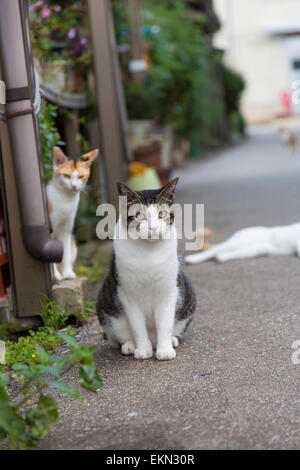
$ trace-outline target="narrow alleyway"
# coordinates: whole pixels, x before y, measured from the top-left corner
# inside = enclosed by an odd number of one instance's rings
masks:
[[[300,260],[294,256],[234,261],[221,265],[214,262],[184,267],[197,291],[198,306],[195,318],[177,352],[177,358],[171,362],[159,362],[154,359],[143,362],[124,357],[112,349],[99,337],[97,322],[89,326],[84,339],[91,344],[101,344],[94,358],[105,381],[98,395],[89,394],[86,404],[72,399],[61,398],[60,419],[51,438],[44,442],[43,448],[82,449],[234,449],[300,448],[300,365],[293,365],[291,344],[300,338]],[[252,129],[252,135],[244,142],[204,161],[191,162],[182,172],[178,193],[179,202],[200,202],[205,204],[205,223],[215,231],[215,242],[221,241],[240,228],[251,225],[278,225],[300,221],[300,148],[294,156],[282,147],[278,134],[270,127]]]

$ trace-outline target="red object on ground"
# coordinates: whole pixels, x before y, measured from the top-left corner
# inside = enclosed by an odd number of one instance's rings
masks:
[[[287,112],[291,114],[292,106],[291,91],[289,90],[285,90],[281,92],[281,101],[282,105]]]

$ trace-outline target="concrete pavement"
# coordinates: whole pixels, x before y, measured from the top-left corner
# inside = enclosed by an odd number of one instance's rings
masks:
[[[300,338],[300,261],[297,256],[233,261],[223,265],[211,262],[184,268],[196,290],[198,302],[197,312],[174,361],[160,362],[156,360],[136,361],[112,350],[100,336],[97,320],[81,330],[80,339],[89,344],[100,344],[94,358],[105,383],[97,395],[87,393],[88,402],[84,403],[57,395],[60,403],[60,420],[51,437],[43,442],[43,448],[58,449],[292,449],[300,448],[300,365],[293,365],[291,344]],[[251,225],[272,225],[293,223],[300,220],[300,148],[294,157],[281,146],[280,139],[271,126],[255,128],[246,141],[207,160],[193,162],[183,171],[179,172],[181,179],[178,191],[179,202],[205,202],[205,223],[215,231],[215,242],[223,240],[239,228]],[[69,383],[75,385],[75,377],[69,376]]]

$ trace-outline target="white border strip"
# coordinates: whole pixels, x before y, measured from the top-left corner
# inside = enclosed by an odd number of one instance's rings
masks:
[[[6,103],[6,89],[5,82],[1,80],[0,81],[0,103],[1,105],[5,105]]]

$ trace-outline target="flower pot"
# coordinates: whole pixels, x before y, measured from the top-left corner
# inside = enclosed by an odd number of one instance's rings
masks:
[[[50,85],[56,89],[61,92],[65,90],[67,81],[66,78],[66,61],[63,60],[59,61],[54,61],[48,62],[43,65],[42,72],[42,79],[43,83]]]
[[[132,189],[136,191],[138,191],[148,189],[159,189],[161,185],[160,179],[158,176],[157,172],[158,171],[153,168],[148,168],[145,172],[136,175],[129,178],[127,182],[127,185]]]
[[[148,138],[152,131],[153,124],[152,120],[133,120],[129,121],[129,133],[131,138],[135,140],[137,139],[140,140],[144,140]]]
[[[153,167],[157,169],[161,167],[161,146],[160,142],[155,141],[147,145],[139,146],[133,149],[134,160],[141,162],[150,167]]]
[[[47,62],[44,66],[42,72],[42,79],[43,83],[50,85],[59,92],[79,93],[83,91],[84,87],[84,81],[82,75],[75,71],[73,67],[64,60],[59,61],[55,61]]]

